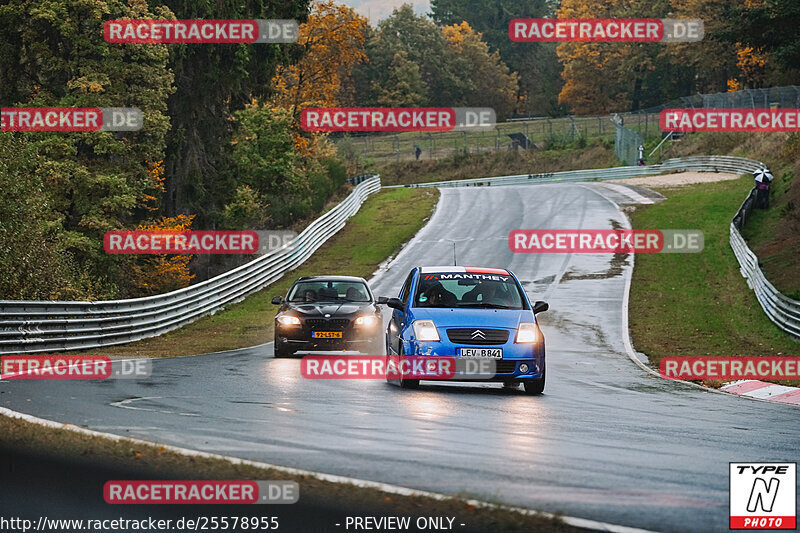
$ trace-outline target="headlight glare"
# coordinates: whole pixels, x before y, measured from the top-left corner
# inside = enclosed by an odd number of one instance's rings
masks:
[[[518,343],[529,343],[538,342],[539,338],[539,331],[536,323],[520,323],[518,329],[515,342]]]
[[[376,316],[372,315],[366,315],[364,316],[360,316],[355,319],[355,325],[360,326],[365,326],[370,327],[376,325],[378,321]]]
[[[416,339],[422,341],[440,341],[439,335],[433,320],[419,320],[413,322],[413,328]]]
[[[296,316],[287,315],[283,315],[278,317],[278,322],[283,325],[289,326],[296,325],[301,325],[301,320]]]

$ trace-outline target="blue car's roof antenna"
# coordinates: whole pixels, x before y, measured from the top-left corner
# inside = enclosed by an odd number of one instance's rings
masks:
[[[457,266],[456,253],[456,243],[457,242],[453,241],[453,266]]]

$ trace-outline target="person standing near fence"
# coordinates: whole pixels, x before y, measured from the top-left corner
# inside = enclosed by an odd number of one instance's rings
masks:
[[[760,209],[769,209],[769,194],[770,184],[773,178],[772,174],[766,168],[757,170],[754,174],[754,177],[756,193],[755,208]]]
[[[416,160],[419,160],[420,156],[421,156],[422,150],[421,146],[417,144],[414,145]]]

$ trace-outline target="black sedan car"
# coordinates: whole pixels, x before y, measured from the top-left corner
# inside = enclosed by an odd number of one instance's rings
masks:
[[[372,355],[383,354],[382,320],[381,313],[371,291],[363,278],[347,276],[313,276],[296,279],[285,298],[276,295],[271,303],[280,305],[275,320],[274,357],[288,357],[299,351],[354,350]]]

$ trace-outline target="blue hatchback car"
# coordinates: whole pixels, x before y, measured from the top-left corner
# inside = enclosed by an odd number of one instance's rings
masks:
[[[548,309],[548,303],[538,301],[532,305],[514,274],[506,269],[452,266],[415,267],[408,276],[398,298],[386,299],[386,304],[394,310],[386,331],[387,357],[406,356],[444,356],[475,359],[491,358],[495,362],[494,375],[485,379],[512,385],[522,383],[529,394],[541,394],[545,385],[545,341],[534,315]],[[419,387],[419,379],[398,378],[388,380],[406,388]]]

